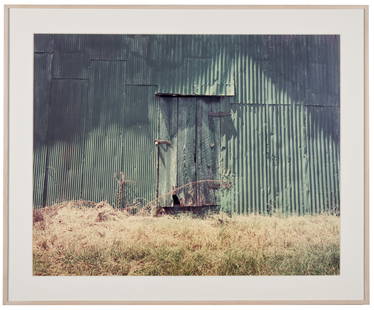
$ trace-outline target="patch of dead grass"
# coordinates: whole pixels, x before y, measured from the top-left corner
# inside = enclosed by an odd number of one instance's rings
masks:
[[[315,275],[339,274],[339,240],[340,222],[339,217],[327,215],[296,217],[248,215],[229,217],[221,214],[203,219],[186,216],[174,217],[165,216],[156,218],[144,216],[130,216],[127,212],[113,208],[105,202],[96,203],[68,202],[38,210],[33,226],[34,275],[285,275],[292,274]]]

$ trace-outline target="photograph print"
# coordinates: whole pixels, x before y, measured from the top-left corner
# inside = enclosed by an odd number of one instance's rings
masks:
[[[340,275],[340,35],[186,35],[34,34],[33,171],[33,276],[223,276]]]

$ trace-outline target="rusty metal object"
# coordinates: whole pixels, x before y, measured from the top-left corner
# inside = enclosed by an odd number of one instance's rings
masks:
[[[156,145],[164,144],[171,145],[171,142],[167,140],[155,139],[154,142],[155,146]]]
[[[190,213],[203,216],[208,213],[214,213],[220,211],[220,204],[216,190],[224,190],[232,186],[229,182],[221,180],[200,180],[195,182],[191,182],[178,187],[173,186],[172,190],[160,196],[154,200],[148,203],[146,207],[154,210],[154,216],[170,215],[182,213]]]
[[[226,117],[231,116],[231,112],[208,112],[208,116],[213,117]]]
[[[190,213],[201,216],[205,215],[209,213],[218,213],[219,211],[219,205],[217,204],[213,204],[211,205],[200,205],[178,206],[169,206],[161,207],[159,213],[161,215],[165,214],[168,215],[175,215],[185,213]]]

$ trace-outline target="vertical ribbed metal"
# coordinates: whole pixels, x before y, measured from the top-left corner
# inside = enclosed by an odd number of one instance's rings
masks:
[[[87,81],[81,80],[56,80],[52,80],[51,99],[48,123],[47,138],[48,156],[46,169],[45,188],[45,204],[49,205],[55,202],[66,200],[75,199],[81,195],[81,185],[84,135],[84,121],[85,109],[87,98]]]
[[[34,34],[34,53],[53,53],[54,49],[54,39],[56,35],[52,34]]]
[[[339,187],[339,156],[339,137],[334,135],[334,128],[328,120],[336,116],[336,108],[307,107],[300,105],[264,105],[260,106],[232,104],[229,109],[233,112],[231,119],[234,129],[226,125],[221,127],[221,134],[223,138],[224,159],[222,163],[225,170],[229,170],[234,178],[233,195],[224,208],[231,208],[233,212],[240,213],[254,212],[259,213],[271,213],[277,211],[301,215],[306,213],[329,212],[338,207]],[[316,126],[314,119],[318,119],[322,123]],[[229,140],[230,131],[236,134]]]
[[[219,193],[222,209],[236,213],[271,213],[279,210],[291,214],[331,212],[339,208],[340,144],[339,36],[231,35],[35,35],[34,164],[34,206],[65,199],[109,200],[113,204],[118,187],[113,174],[123,172],[126,176],[126,202],[148,201],[178,185],[201,179],[216,178],[232,181],[232,188]],[[211,112],[231,112],[230,116],[215,119],[207,116]],[[168,139],[172,144],[155,146],[154,139]],[[157,97],[156,93],[179,97]]]
[[[117,188],[117,184],[115,178],[115,174],[123,171],[121,166],[122,160],[123,136],[124,111],[126,99],[124,86],[125,84],[126,62],[122,61],[96,60],[92,60],[90,64],[88,102],[88,107],[85,115],[86,125],[86,133],[84,157],[82,187],[82,199],[97,201],[106,200],[113,203]]]
[[[62,79],[88,79],[88,72],[89,60],[86,53],[78,52],[62,52],[60,53],[55,53],[54,56],[53,73],[53,77],[57,79],[61,78]]]
[[[33,175],[33,204],[38,207],[43,205],[43,196],[46,170],[47,140],[48,116],[51,91],[51,71],[53,56],[52,54],[44,53],[42,54],[34,54],[34,107],[33,123],[34,133],[33,146],[34,150]]]
[[[158,115],[159,113],[158,104],[154,97],[155,87],[151,86],[126,86],[125,91],[125,101],[123,102],[124,110],[123,112],[124,118],[122,126],[122,170],[127,177],[129,182],[126,186],[126,200],[128,204],[133,204],[137,202],[148,202],[156,197],[157,186],[156,182],[157,178],[156,173],[157,149],[154,141],[157,137],[159,124]]]

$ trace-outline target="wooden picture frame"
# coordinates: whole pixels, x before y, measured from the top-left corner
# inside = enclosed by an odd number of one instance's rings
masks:
[[[64,5],[60,6],[40,5],[5,5],[4,10],[5,15],[4,104],[4,228],[3,304],[27,304],[156,304],[353,304],[369,304],[369,204],[368,87],[368,6],[209,6],[99,6]],[[129,278],[125,284],[121,278],[113,277],[91,280],[93,290],[101,280],[107,285],[135,285],[139,291],[141,287],[160,289],[180,287],[180,291],[171,289],[169,299],[162,295],[159,299],[145,290],[134,298],[127,296],[121,298],[116,292],[108,293],[107,297],[91,298],[88,292],[64,295],[57,292],[59,279],[55,277],[36,279],[28,268],[25,272],[25,285],[21,285],[19,257],[21,252],[28,253],[31,258],[32,241],[29,235],[32,219],[32,203],[21,204],[15,197],[15,187],[25,189],[25,201],[29,201],[32,176],[30,165],[23,173],[24,177],[20,178],[16,166],[22,166],[22,152],[30,152],[31,138],[24,135],[32,124],[32,109],[29,105],[32,100],[32,71],[31,33],[99,33],[92,26],[92,13],[98,14],[103,18],[110,18],[110,13],[118,23],[122,14],[133,12],[137,18],[144,15],[144,27],[139,24],[120,26],[115,31],[115,22],[106,24],[100,33],[127,33],[123,29],[129,29],[128,33],[164,33],[168,31],[177,35],[182,27],[176,16],[183,10],[197,16],[196,25],[204,19],[211,19],[211,25],[201,30],[192,27],[180,33],[215,33],[219,18],[226,13],[229,18],[238,18],[238,34],[255,34],[251,31],[243,30],[246,14],[258,13],[265,18],[287,18],[293,34],[343,34],[345,40],[350,40],[354,34],[358,39],[358,43],[344,41],[341,46],[342,59],[341,70],[341,83],[349,89],[341,94],[344,101],[341,124],[342,164],[345,168],[349,160],[355,173],[346,168],[342,177],[342,200],[348,199],[350,203],[356,203],[356,216],[350,216],[352,237],[347,234],[348,214],[355,214],[351,206],[344,206],[341,215],[341,226],[342,268],[352,268],[349,272],[343,269],[339,276],[332,276],[332,283],[348,283],[349,278],[344,274],[359,274],[350,282],[354,293],[346,295],[342,292],[332,291],[323,294],[317,290],[328,282],[325,277],[312,277],[306,280],[299,278],[300,285],[293,283],[297,276],[266,278],[235,277],[236,283],[243,283],[243,290],[230,291],[230,277],[181,277]],[[273,285],[270,293],[265,297],[259,292],[245,292],[245,285],[256,280]],[[34,288],[45,286],[47,282],[56,284],[51,295],[42,297],[41,289],[36,296],[25,293],[26,286],[32,282]],[[163,14],[168,14],[176,29],[170,29],[170,25],[160,23],[153,32],[152,23]],[[273,293],[288,284],[292,287],[301,287],[299,293],[282,295]],[[257,34],[288,34],[281,26],[278,33],[274,28],[276,21],[272,25]],[[359,56],[353,63],[360,64],[355,72],[351,72],[352,67],[347,65],[347,54]],[[353,21],[351,34],[342,25],[342,12],[348,13],[346,19]],[[15,64],[24,55],[25,78],[21,78]],[[355,127],[357,146],[350,154],[348,144],[356,140],[347,132]],[[193,282],[206,293],[203,297],[196,292],[187,293]],[[20,207],[30,224],[25,229],[21,229]],[[20,96],[19,88],[24,90],[26,98],[25,110],[21,112]],[[328,18],[336,20],[336,26],[323,30],[323,24]],[[354,243],[358,244],[359,259],[349,255]],[[68,276],[68,285],[77,285],[75,291],[79,292],[80,284]],[[78,15],[86,17],[79,30],[76,23]],[[313,28],[309,22],[319,16],[321,23]],[[60,29],[47,24],[52,15]],[[226,34],[237,34],[233,28],[228,27]],[[361,113],[351,114],[354,104]],[[25,113],[19,115],[20,122],[15,122],[15,113]],[[300,18],[292,12],[306,15],[306,19]],[[351,87],[349,83],[354,76],[356,83]],[[343,190],[354,186],[351,194]],[[215,288],[222,286],[217,290],[207,290],[210,285]],[[28,27],[32,30],[27,33],[22,33]],[[25,163],[33,156],[26,155]],[[316,298],[310,291],[315,289]],[[353,103],[352,98],[360,98]],[[23,145],[24,149],[14,149]],[[65,23],[70,15],[71,21]]]

